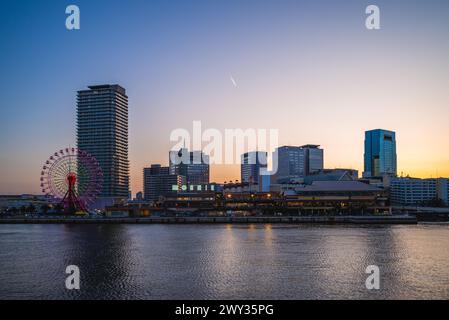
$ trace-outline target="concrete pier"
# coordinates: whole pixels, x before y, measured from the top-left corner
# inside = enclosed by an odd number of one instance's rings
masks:
[[[415,224],[418,222],[416,216],[402,215],[397,216],[291,216],[269,217],[260,216],[244,217],[146,217],[136,218],[130,217],[128,218],[78,217],[4,217],[0,218],[0,224],[203,224],[210,223],[233,224],[277,224],[281,223],[290,224]]]

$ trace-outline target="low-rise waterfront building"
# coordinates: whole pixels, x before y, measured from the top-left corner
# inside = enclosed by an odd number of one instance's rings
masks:
[[[18,214],[31,213],[40,213],[43,211],[49,211],[50,209],[49,205],[51,200],[44,195],[38,195],[24,194],[22,195],[0,195],[0,213]]]
[[[240,182],[231,183],[233,182],[229,183],[224,183],[223,188],[224,193],[238,193],[255,192],[259,192],[259,185],[258,183]]]
[[[384,190],[358,181],[315,181],[308,185],[298,185],[283,192],[287,200],[288,206],[297,208],[303,212],[317,212],[344,214],[386,213],[390,212],[388,198]]]
[[[323,169],[304,177],[304,184],[310,184],[315,181],[358,181],[358,171],[353,169]]]
[[[398,177],[396,178],[392,178],[390,182],[390,194],[392,203],[396,205],[413,206],[419,206],[423,205],[431,206],[448,205],[448,183],[449,179],[445,178],[433,178],[423,179],[407,177]]]

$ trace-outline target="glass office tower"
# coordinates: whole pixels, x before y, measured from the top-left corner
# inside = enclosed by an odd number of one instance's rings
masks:
[[[381,129],[375,129],[377,130],[366,131],[365,136],[364,172],[363,176],[367,178],[372,177],[381,177],[385,175],[393,176],[397,176],[397,165],[396,142],[396,137],[395,132]]]
[[[305,157],[306,157],[304,148],[293,146],[283,146],[276,149],[277,155],[278,166],[276,176],[278,180],[285,179],[301,177],[305,176]],[[276,156],[274,154],[274,159]]]
[[[307,175],[308,175],[316,173],[323,170],[324,168],[324,150],[318,147],[321,147],[318,145],[314,145],[308,144],[310,145],[305,145],[301,147],[301,148],[305,150],[305,166],[304,164],[306,176]]]

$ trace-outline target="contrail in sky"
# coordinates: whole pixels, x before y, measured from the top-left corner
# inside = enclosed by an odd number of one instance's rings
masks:
[[[231,74],[230,79],[234,86],[235,87],[237,88],[238,87],[236,82],[234,78],[232,76]]]

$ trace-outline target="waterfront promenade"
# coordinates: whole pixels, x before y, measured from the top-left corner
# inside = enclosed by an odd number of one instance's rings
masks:
[[[103,217],[6,217],[0,218],[0,224],[205,224],[209,223],[226,224],[265,223],[304,224],[415,224],[418,222],[416,216],[402,215],[392,216],[289,216],[271,217],[267,216],[233,217],[134,217],[113,218]]]

